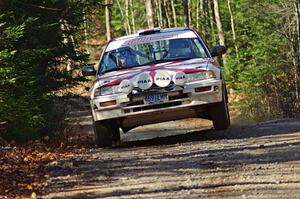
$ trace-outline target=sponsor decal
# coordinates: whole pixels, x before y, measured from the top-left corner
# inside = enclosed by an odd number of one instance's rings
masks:
[[[171,81],[171,78],[167,71],[162,71],[162,70],[160,71],[156,71],[156,73],[154,77],[154,82],[157,86],[161,87],[165,87],[169,85]]]
[[[166,39],[174,39],[178,37],[178,34],[159,34],[161,35],[153,36],[149,36],[139,37],[132,39],[124,41],[125,42],[121,44],[121,47],[127,46],[140,44],[152,42]]]
[[[120,84],[119,87],[119,91],[123,93],[129,93],[133,90],[133,86],[131,82],[132,81],[125,79],[127,80],[123,80]]]
[[[153,42],[154,41],[166,40],[170,39],[183,38],[197,38],[197,36],[192,31],[188,30],[184,31],[178,31],[166,32],[164,33],[162,32],[158,34],[148,35],[143,36],[133,35],[117,39],[114,40],[109,43],[106,49],[106,52],[126,46]]]
[[[145,80],[140,80],[139,79],[138,84],[143,84],[150,83],[152,81],[149,79]]]
[[[151,87],[153,84],[153,80],[150,74],[148,73],[141,73],[138,78],[137,81],[137,85],[140,89],[145,90],[151,88]]]
[[[184,85],[182,84],[186,83],[186,74],[183,72],[177,72],[173,77],[173,82],[177,85]]]

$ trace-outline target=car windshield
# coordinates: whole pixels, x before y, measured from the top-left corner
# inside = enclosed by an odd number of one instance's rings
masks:
[[[200,42],[198,38],[182,38],[178,39],[174,39],[155,41],[147,43],[138,44],[125,46],[120,48],[109,51],[104,53],[102,60],[100,64],[100,73],[103,73],[117,70],[126,68],[137,67],[146,65],[159,63],[176,60],[186,59],[207,57],[207,54]]]

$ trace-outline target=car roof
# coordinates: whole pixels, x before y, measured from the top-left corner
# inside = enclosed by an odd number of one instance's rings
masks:
[[[174,32],[190,30],[192,31],[192,29],[185,27],[177,27],[175,28],[166,28],[162,29],[158,28],[154,28],[153,30],[157,29],[161,30],[158,32],[151,33],[153,34],[170,33]],[[139,32],[147,31],[151,29],[145,29],[143,30],[139,30],[137,33],[129,35],[123,36],[113,39],[111,40],[113,41],[117,41],[130,39],[140,37],[145,35],[139,34]]]
[[[138,33],[113,39],[109,41],[107,46],[106,47],[105,52],[117,49],[126,46],[136,44],[146,43],[150,41],[156,41],[168,38],[170,39],[173,38],[173,39],[178,38],[184,38],[197,37],[197,35],[192,29],[183,27],[181,28],[169,28],[161,29],[157,28],[153,29],[149,29],[138,31]]]

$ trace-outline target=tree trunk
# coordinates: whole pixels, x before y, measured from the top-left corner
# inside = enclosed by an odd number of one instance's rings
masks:
[[[171,5],[173,17],[174,22],[174,26],[177,27],[177,18],[174,4],[174,0],[171,0]]]
[[[166,22],[166,27],[171,27],[171,22],[169,12],[167,0],[163,0],[164,14],[165,12]]]
[[[299,6],[300,2],[299,4],[299,0],[295,0],[295,4],[294,2],[295,8],[296,24],[297,35],[298,45],[298,57],[300,57],[300,17],[299,8],[300,10]]]
[[[231,0],[227,0],[229,13],[230,15],[231,27],[233,39],[234,48],[235,48],[236,57],[238,58],[238,49],[236,35],[235,30],[235,26],[234,21],[233,14],[231,6]]]
[[[110,0],[105,0],[105,15],[106,27],[106,31],[107,41],[111,40],[112,36],[111,35],[111,25],[110,10],[109,6],[110,4]]]
[[[158,11],[159,17],[159,26],[162,27],[163,27],[163,23],[162,12],[161,4],[161,0],[157,0],[156,2],[157,2]]]
[[[212,44],[212,40],[211,37],[212,39],[210,32],[212,30],[211,23],[211,14],[210,9],[211,11],[210,7],[211,3],[210,5],[210,0],[205,0],[205,12],[207,24],[206,23],[207,27],[206,34],[206,39],[209,44]]]
[[[192,27],[192,23],[191,12],[191,4],[190,0],[183,0],[184,13],[185,19],[185,26],[188,27]]]
[[[294,57],[295,70],[294,79],[296,94],[296,100],[299,101],[299,78],[298,74],[300,65],[299,63],[300,59],[300,27],[299,20],[300,22],[299,9],[299,0],[295,0],[294,5],[295,9],[296,27],[297,36],[294,47],[294,53],[295,59]]]
[[[66,35],[65,33],[66,31],[70,31],[70,27],[67,21],[65,20],[61,20],[60,23],[62,24],[60,24],[63,36],[64,40],[63,38],[63,43],[67,44],[70,43],[72,44],[72,48],[75,49],[75,40],[73,35]],[[69,71],[73,70],[73,66],[74,64],[72,60],[73,59],[68,58],[67,61],[67,71]],[[75,51],[76,55],[77,57],[77,51]]]
[[[122,7],[120,4],[119,0],[116,0],[118,7],[119,8],[123,23],[125,24],[124,27],[125,31],[128,36],[129,33],[128,28],[126,24],[126,19],[125,19]]]
[[[83,22],[84,28],[84,39],[85,49],[88,54],[89,54],[88,45],[88,33],[87,26],[88,28],[86,14],[84,11],[83,15],[83,19],[84,23]]]
[[[154,5],[156,9],[154,9],[156,16],[155,25],[159,27],[163,27],[161,25],[161,13],[159,9],[159,4],[158,0],[154,0]]]
[[[292,60],[293,64],[292,69],[293,77],[295,89],[295,96],[297,102],[299,99],[299,83],[298,70],[299,60],[297,56],[297,50],[294,45],[293,47],[292,48],[293,53],[292,51]],[[291,44],[293,45],[295,44]]]
[[[226,46],[225,43],[225,36],[223,31],[221,19],[220,14],[219,5],[219,1],[217,0],[213,0],[214,2],[214,11],[216,19],[216,23],[219,39],[221,45]],[[223,55],[223,64],[225,65],[227,61],[226,57],[227,56]]]
[[[136,31],[135,18],[134,19],[135,15],[134,17],[133,5],[132,0],[130,0],[130,12],[131,18],[132,30],[134,34]]]
[[[196,3],[196,30],[199,31],[199,0],[197,0]]]
[[[206,22],[206,1],[204,0],[200,0],[200,7],[202,10],[201,14],[202,18],[202,34],[206,41],[207,41],[207,37]]]
[[[154,28],[154,24],[153,11],[151,0],[145,0],[146,15],[148,26],[148,28]]]
[[[132,33],[129,19],[129,0],[125,0],[125,18],[126,24],[128,31],[129,35],[130,34]]]
[[[216,38],[215,27],[216,29],[216,18],[214,10],[214,2],[212,1],[211,0],[208,6],[209,6],[209,12],[210,10],[209,15],[210,27],[211,43],[213,44],[218,43],[217,39]]]

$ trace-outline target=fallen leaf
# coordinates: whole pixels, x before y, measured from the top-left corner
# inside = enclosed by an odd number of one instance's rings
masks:
[[[37,194],[34,192],[33,191],[30,197],[32,199],[36,199],[37,198]]]

